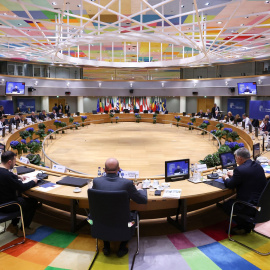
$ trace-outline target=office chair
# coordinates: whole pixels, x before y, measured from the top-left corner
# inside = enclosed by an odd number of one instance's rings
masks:
[[[19,215],[21,218],[21,222],[24,236],[22,241],[9,246],[5,248],[0,250],[0,252],[4,251],[8,249],[17,245],[22,244],[25,242],[25,231],[23,217],[21,205],[17,202],[15,201],[11,201],[11,202],[0,204],[0,223],[5,223],[4,229],[0,234],[3,234],[6,230],[6,221],[8,221],[18,217]],[[1,212],[1,208],[3,208],[11,205],[18,205],[18,211],[14,212],[7,213]]]
[[[132,270],[133,268],[136,256],[139,252],[139,219],[138,212],[130,213],[130,200],[127,192],[122,190],[123,191],[107,191],[91,189],[88,189],[88,194],[89,208],[90,212],[89,216],[91,227],[91,233],[92,237],[96,238],[96,253],[94,258],[89,268],[91,269],[99,252],[98,245],[98,239],[105,241],[127,241],[131,239],[137,227],[137,249],[133,257],[131,269]],[[135,218],[131,218],[132,215]],[[134,224],[130,223],[134,221]]]
[[[256,212],[255,216],[251,216],[244,214],[235,214],[235,215],[240,217],[251,223],[262,223],[266,222],[270,220],[270,199],[269,201],[270,193],[270,182],[269,180],[266,186],[259,199],[258,205],[256,206],[250,203],[249,203],[242,201],[236,201],[233,203],[231,212],[230,219],[228,234],[229,240],[237,243],[251,250],[260,255],[261,255],[265,256],[270,255],[270,252],[266,253],[259,252],[259,251],[252,248],[232,238],[230,233],[231,231],[231,227],[233,216],[233,212],[235,204],[243,204],[256,210]],[[267,238],[270,238],[254,230],[252,231],[263,236]]]

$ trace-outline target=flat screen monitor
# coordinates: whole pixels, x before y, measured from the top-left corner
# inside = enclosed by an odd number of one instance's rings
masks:
[[[258,156],[259,158],[260,154],[260,143],[256,143],[258,144],[254,144],[253,147],[253,160],[256,160]]]
[[[226,153],[221,153],[220,155],[220,159],[222,167],[222,169],[229,169],[237,167],[237,166],[234,154],[232,152],[228,152]]]
[[[166,182],[177,181],[188,179],[189,179],[189,166],[190,160],[188,159],[183,159],[181,160],[165,161],[165,180]]]
[[[134,113],[139,113],[139,109],[134,109]]]
[[[186,112],[183,112],[183,116],[186,116]]]
[[[120,110],[115,110],[115,113],[120,113]]]
[[[159,114],[159,111],[155,111],[155,114]]]
[[[195,113],[192,113],[191,116],[194,117],[195,115]]]
[[[148,110],[144,110],[144,113],[148,114]]]
[[[10,94],[13,95],[24,95],[25,93],[25,82],[6,82],[6,85],[5,94],[10,95]]]
[[[238,83],[238,95],[257,95],[257,86],[256,82],[247,82],[243,83]]]

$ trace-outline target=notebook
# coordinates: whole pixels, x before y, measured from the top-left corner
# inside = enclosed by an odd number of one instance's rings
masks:
[[[218,178],[220,179],[216,179],[211,181],[206,181],[202,183],[204,183],[221,189],[226,189],[226,188],[222,179],[223,178]]]
[[[79,178],[67,176],[56,182],[56,183],[61,185],[65,185],[77,187],[82,187],[88,184],[89,179]]]

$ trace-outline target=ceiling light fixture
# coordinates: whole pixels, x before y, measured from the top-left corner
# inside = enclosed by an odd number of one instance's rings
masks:
[[[181,8],[184,8],[184,5],[181,5]]]
[[[99,87],[101,87],[102,83],[100,81],[99,83]]]
[[[211,4],[208,2],[204,4],[207,6],[209,6]]]
[[[222,24],[222,21],[218,21],[217,24]]]
[[[57,5],[57,3],[56,2],[52,2],[52,5]]]
[[[80,3],[79,5],[78,3],[77,7],[81,7]]]

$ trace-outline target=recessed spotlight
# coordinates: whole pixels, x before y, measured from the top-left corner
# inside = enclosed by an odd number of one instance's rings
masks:
[[[56,2],[52,2],[52,5],[57,5],[57,3]]]
[[[241,24],[241,26],[244,26],[246,24]]]
[[[249,18],[249,16],[245,16],[245,18]]]
[[[78,3],[77,7],[81,7],[80,3],[79,5]]]
[[[95,2],[97,0],[92,0],[90,1]]]
[[[218,21],[217,24],[222,24],[222,21]]]
[[[208,2],[204,4],[207,6],[211,4]]]
[[[181,5],[181,8],[184,8],[184,5]]]
[[[269,1],[265,1],[265,3],[269,4]]]
[[[23,24],[19,23],[17,24],[20,26]]]

